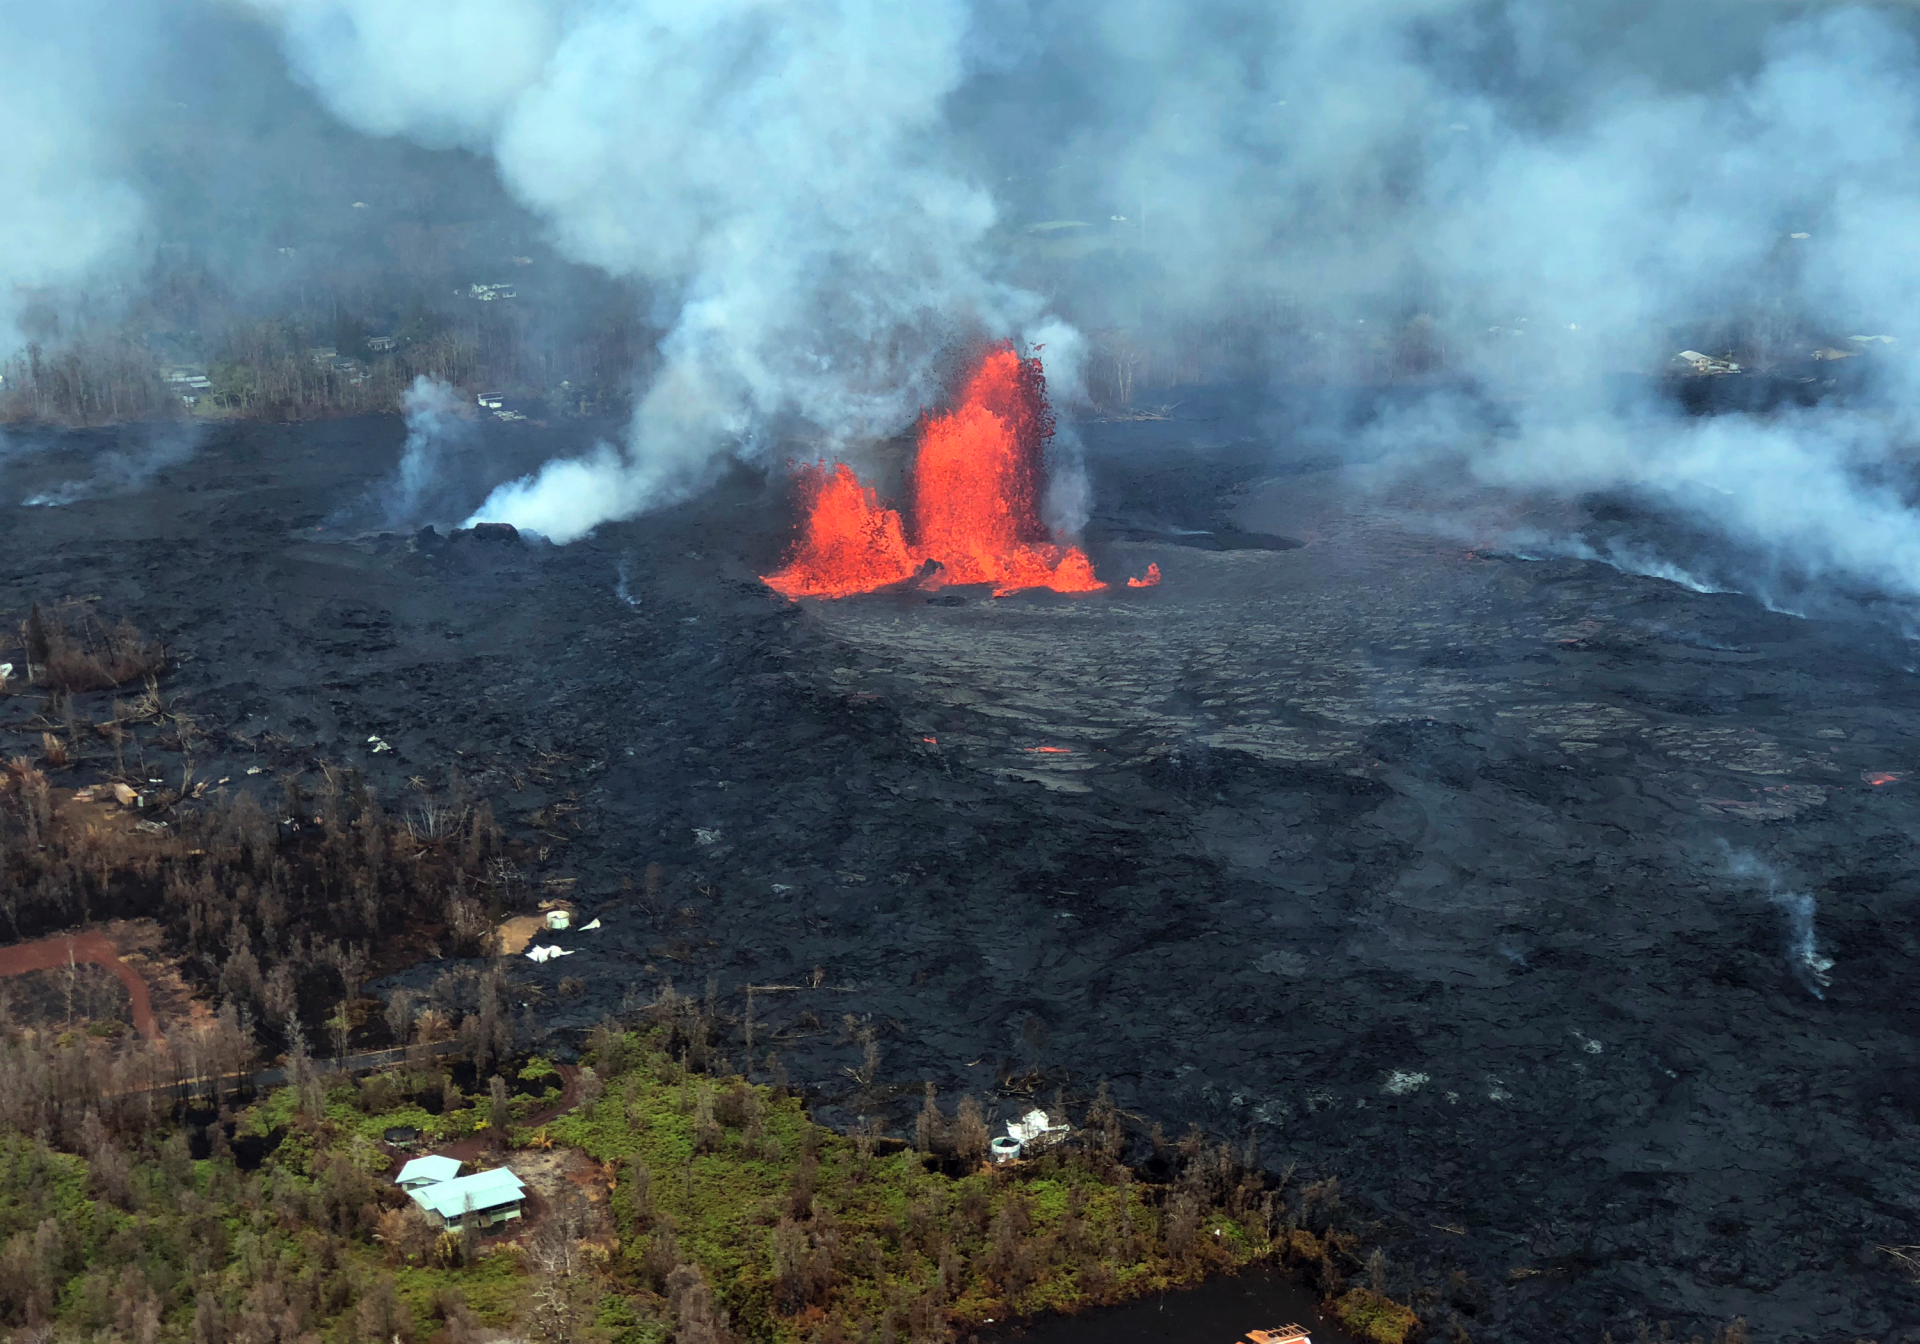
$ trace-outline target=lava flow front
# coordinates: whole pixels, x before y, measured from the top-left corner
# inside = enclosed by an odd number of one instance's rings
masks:
[[[801,483],[804,512],[796,545],[785,566],[763,581],[788,597],[839,597],[870,591],[920,575],[924,585],[993,584],[997,595],[1032,587],[1084,593],[1104,588],[1083,550],[1051,542],[1040,518],[1044,449],[1054,430],[1040,362],[1003,345],[988,352],[966,382],[956,408],[922,417],[912,482],[912,544],[898,512],[882,503],[845,463],[804,468]]]

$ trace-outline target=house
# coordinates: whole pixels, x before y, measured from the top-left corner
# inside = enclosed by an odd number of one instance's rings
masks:
[[[449,1229],[484,1228],[520,1218],[526,1195],[524,1183],[509,1169],[500,1168],[423,1186],[409,1191],[410,1197],[432,1220]]]
[[[495,392],[482,392],[476,395],[476,403],[481,408],[495,410],[501,409],[504,401],[503,394]]]
[[[1741,373],[1741,366],[1730,360],[1717,359],[1697,351],[1689,349],[1676,353],[1671,362],[1672,367],[1678,372],[1706,375]]]
[[[367,337],[366,344],[369,351],[377,353],[389,352],[397,348],[398,337],[390,335],[376,335]]]
[[[1253,1344],[1311,1344],[1309,1332],[1297,1324],[1290,1323],[1271,1330],[1250,1330],[1245,1338]]]
[[[396,1180],[401,1189],[411,1192],[430,1186],[451,1181],[458,1177],[461,1165],[461,1161],[450,1157],[431,1155],[412,1159],[401,1168]]]

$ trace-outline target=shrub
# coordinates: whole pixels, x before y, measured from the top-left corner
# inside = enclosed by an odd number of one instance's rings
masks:
[[[1421,1323],[1410,1308],[1368,1288],[1353,1288],[1333,1303],[1333,1314],[1357,1335],[1373,1344],[1402,1344]]]
[[[35,665],[36,680],[48,687],[75,693],[116,687],[157,675],[167,666],[164,648],[123,619],[110,628],[80,604],[72,603],[45,609],[35,605],[21,631],[29,663]]]

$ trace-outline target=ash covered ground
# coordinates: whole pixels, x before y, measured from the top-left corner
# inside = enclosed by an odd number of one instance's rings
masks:
[[[229,428],[153,476],[59,506],[8,510],[5,604],[83,595],[167,638],[181,660],[167,687],[210,735],[196,770],[245,788],[327,761],[363,768],[395,807],[454,767],[541,856],[520,878],[521,904],[566,894],[604,926],[551,937],[574,955],[518,968],[529,1035],[557,1040],[669,982],[743,1011],[742,985],[815,986],[756,995],[756,1054],[775,1051],[827,1120],[849,1123],[863,1052],[844,1015],[874,1030],[894,1125],[908,1126],[924,1079],[1024,1108],[1029,1096],[1086,1099],[1103,1079],[1141,1121],[1256,1142],[1268,1166],[1340,1176],[1350,1217],[1386,1246],[1396,1293],[1425,1283],[1480,1341],[1628,1334],[1636,1315],[1699,1326],[1743,1312],[1769,1340],[1920,1335],[1920,1296],[1875,1247],[1920,1241],[1920,938],[1916,938],[1914,649],[1872,623],[1808,620],[1595,563],[1469,549],[1248,418],[1190,400],[1172,421],[1085,426],[1096,505],[1088,546],[1108,580],[1162,566],[1159,588],[990,600],[983,590],[791,604],[759,585],[788,536],[789,501],[744,474],[698,501],[567,546],[361,533],[352,519],[399,454],[397,419]],[[14,501],[82,477],[115,436],[81,433],[11,461],[4,486]],[[499,426],[485,447],[499,474],[568,448],[561,431]],[[429,984],[448,964],[428,961],[401,977]]]

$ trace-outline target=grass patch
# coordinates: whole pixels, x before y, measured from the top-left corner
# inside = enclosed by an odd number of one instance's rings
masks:
[[[629,1034],[599,1041],[598,1058],[619,1061],[597,1102],[547,1126],[552,1141],[577,1147],[617,1170],[613,1205],[621,1252],[611,1268],[617,1283],[639,1292],[665,1293],[679,1264],[696,1265],[743,1338],[780,1342],[900,1334],[934,1339],[1021,1314],[1064,1312],[1173,1287],[1262,1258],[1274,1249],[1274,1203],[1247,1173],[1200,1151],[1175,1180],[1160,1185],[1136,1179],[1095,1141],[1068,1144],[1036,1160],[993,1169],[904,1149],[882,1154],[872,1140],[840,1135],[812,1123],[798,1099],[736,1078],[695,1075],[661,1051],[653,1038]]]
[[[1372,1344],[1403,1344],[1421,1323],[1410,1308],[1368,1288],[1353,1288],[1333,1302],[1333,1314],[1358,1336]]]

